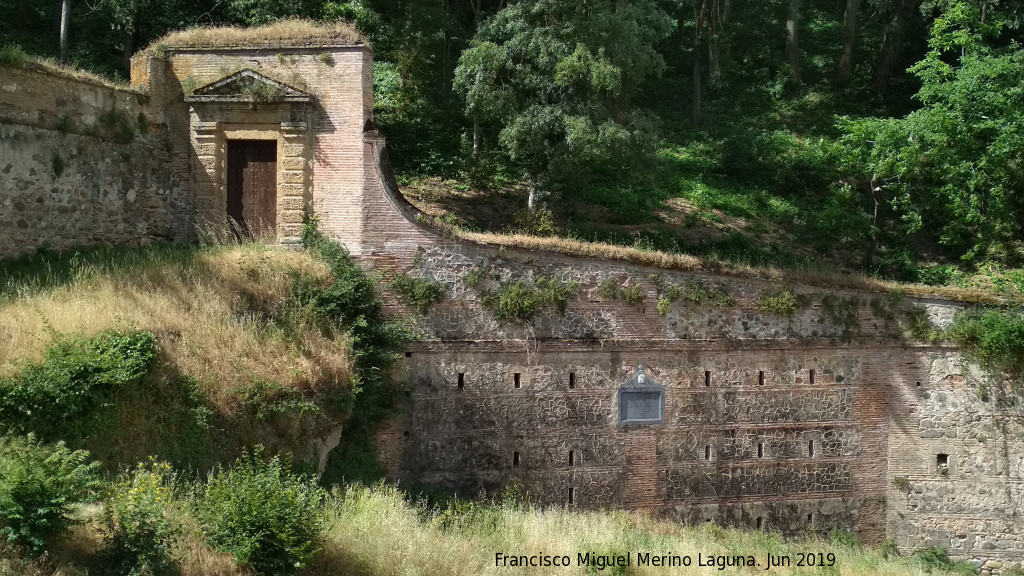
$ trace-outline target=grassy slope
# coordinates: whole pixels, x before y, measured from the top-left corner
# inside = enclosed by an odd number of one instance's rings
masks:
[[[88,337],[107,329],[152,331],[159,347],[157,365],[140,388],[119,391],[118,402],[72,433],[111,470],[153,454],[185,467],[206,468],[257,441],[310,458],[309,436],[317,431],[269,418],[252,423],[251,414],[257,403],[288,395],[318,402],[327,397],[347,394],[350,384],[349,344],[344,338],[328,339],[315,330],[289,326],[279,312],[297,274],[322,279],[328,274],[323,264],[304,253],[275,250],[256,245],[228,247],[192,248],[157,246],[134,250],[99,249],[56,259],[38,256],[0,267],[0,376],[13,376],[28,361],[37,361],[56,338],[71,336]]]

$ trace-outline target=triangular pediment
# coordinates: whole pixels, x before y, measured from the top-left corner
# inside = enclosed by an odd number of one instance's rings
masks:
[[[245,69],[196,89],[193,93],[184,99],[188,102],[306,102],[312,101],[312,96],[298,89],[263,75],[251,69]]]

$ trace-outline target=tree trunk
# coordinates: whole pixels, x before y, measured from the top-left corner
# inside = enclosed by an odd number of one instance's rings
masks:
[[[721,51],[720,38],[723,27],[721,9],[719,0],[711,0],[711,4],[708,13],[708,28],[709,32],[708,43],[709,73],[710,83],[713,89],[717,89],[721,79]]]
[[[844,87],[848,85],[852,77],[854,47],[856,42],[858,13],[862,0],[847,0],[842,31],[842,51],[835,71],[834,82],[838,87]]]
[[[66,66],[68,63],[68,27],[70,11],[70,0],[62,0],[62,9],[61,14],[59,47],[60,53],[60,64]]]
[[[800,68],[800,59],[798,41],[798,30],[797,32],[799,18],[800,0],[789,0],[788,5],[786,26],[787,32],[787,37],[786,48],[791,77],[794,81],[799,82],[801,77]]]
[[[883,41],[880,53],[876,63],[873,86],[878,93],[885,93],[897,62],[907,24],[921,0],[902,0],[883,36]]]
[[[693,48],[692,111],[691,120],[694,125],[699,124],[701,117],[701,55],[700,44],[706,9],[706,2],[695,2],[694,6],[695,26],[695,32]]]
[[[139,15],[137,14],[132,17],[129,30],[126,31],[125,47],[123,53],[123,64],[126,70],[130,75],[131,67],[131,59],[135,52],[139,37]]]
[[[474,112],[473,117],[473,128],[472,151],[472,155],[474,158],[477,156],[479,149],[480,132],[479,117],[478,113]]]

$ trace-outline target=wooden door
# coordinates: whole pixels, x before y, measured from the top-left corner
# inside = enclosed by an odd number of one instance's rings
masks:
[[[276,164],[277,142],[265,140],[228,140],[227,145],[227,216],[237,234],[253,238],[276,237]]]

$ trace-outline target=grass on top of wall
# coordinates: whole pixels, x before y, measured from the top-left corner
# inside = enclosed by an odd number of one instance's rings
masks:
[[[159,55],[164,49],[180,47],[195,48],[233,46],[266,46],[283,47],[310,44],[322,45],[327,44],[359,44],[366,43],[365,38],[349,23],[342,21],[327,23],[317,23],[300,19],[283,19],[264,26],[247,28],[232,26],[208,27],[196,27],[169,33],[151,44],[145,51]]]

